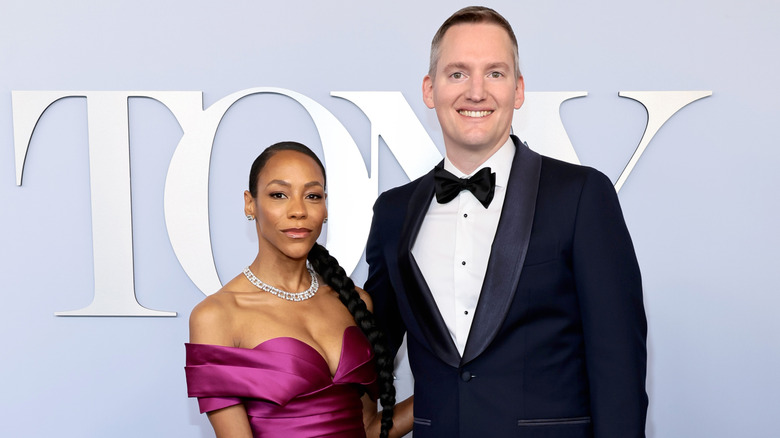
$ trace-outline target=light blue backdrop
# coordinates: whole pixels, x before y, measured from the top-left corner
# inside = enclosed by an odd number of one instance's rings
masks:
[[[182,132],[167,108],[150,99],[130,99],[130,129],[136,290],[138,301],[149,308],[179,312],[176,318],[55,317],[53,312],[80,308],[92,301],[93,281],[86,105],[81,97],[55,102],[40,121],[28,153],[23,186],[15,186],[11,90],[202,90],[205,107],[234,91],[261,86],[285,87],[314,99],[339,117],[369,161],[370,122],[356,106],[330,95],[331,91],[401,91],[438,147],[443,147],[435,115],[421,103],[420,84],[427,67],[428,44],[439,23],[466,2],[436,1],[351,2],[67,1],[3,0],[0,4],[0,342],[0,436],[45,437],[213,436],[209,425],[186,394],[183,367],[189,310],[204,297],[182,270],[170,247],[163,216],[163,189],[168,164]],[[581,161],[616,179],[642,136],[647,116],[640,104],[616,95],[625,90],[712,90],[714,95],[685,107],[659,131],[619,194],[642,268],[649,325],[649,437],[775,437],[780,387],[780,300],[777,283],[780,203],[776,131],[780,90],[777,84],[780,6],[775,1],[665,1],[636,3],[613,0],[527,2],[487,1],[511,21],[519,38],[521,62],[528,91],[587,91],[590,95],[562,104],[561,118]],[[254,236],[242,213],[242,194],[249,165],[261,147],[286,138],[320,147],[318,134],[304,109],[283,96],[252,96],[237,103],[225,117],[215,141],[210,180],[211,235],[217,268],[223,282],[238,273],[254,254]],[[386,147],[380,148],[380,191],[407,181]],[[366,278],[363,261],[353,275],[359,284]]]

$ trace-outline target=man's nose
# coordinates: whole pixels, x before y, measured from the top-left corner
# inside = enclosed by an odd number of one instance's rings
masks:
[[[476,76],[469,79],[468,88],[466,97],[470,100],[478,102],[485,98],[484,77]]]

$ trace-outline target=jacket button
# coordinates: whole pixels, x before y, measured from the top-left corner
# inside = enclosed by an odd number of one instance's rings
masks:
[[[461,378],[464,382],[468,382],[472,379],[473,375],[468,371],[463,371],[461,374]]]

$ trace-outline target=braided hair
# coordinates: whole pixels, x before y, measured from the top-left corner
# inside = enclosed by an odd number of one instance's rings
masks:
[[[386,343],[384,333],[378,328],[374,316],[367,308],[356,289],[353,281],[349,278],[344,270],[324,246],[316,243],[309,252],[307,258],[313,268],[333,290],[337,292],[340,300],[349,311],[358,326],[370,342],[375,356],[375,364],[379,386],[379,401],[382,407],[382,412],[380,438],[387,438],[393,423],[392,419],[395,402],[395,391],[393,373],[393,358]],[[279,151],[289,150],[299,152],[313,159],[319,166],[325,179],[325,170],[323,164],[314,152],[305,145],[295,142],[280,142],[266,148],[255,160],[251,168],[249,179],[249,190],[253,197],[257,197],[257,181],[260,173],[270,158]]]
[[[323,278],[330,287],[337,292],[341,301],[347,308],[362,331],[367,337],[373,348],[376,360],[375,364],[378,377],[380,393],[379,400],[382,407],[382,413],[380,437],[386,438],[393,424],[392,416],[395,403],[395,390],[393,380],[393,359],[385,343],[383,332],[379,329],[372,313],[368,309],[356,290],[353,282],[347,275],[336,259],[321,245],[316,243],[307,256],[312,266]]]

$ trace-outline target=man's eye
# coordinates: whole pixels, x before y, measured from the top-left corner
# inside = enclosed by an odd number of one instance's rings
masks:
[[[464,77],[463,73],[459,72],[455,72],[457,73],[454,73],[450,76],[454,79],[460,79]]]
[[[499,78],[503,76],[503,74],[499,72],[491,72],[489,76],[492,78]]]

